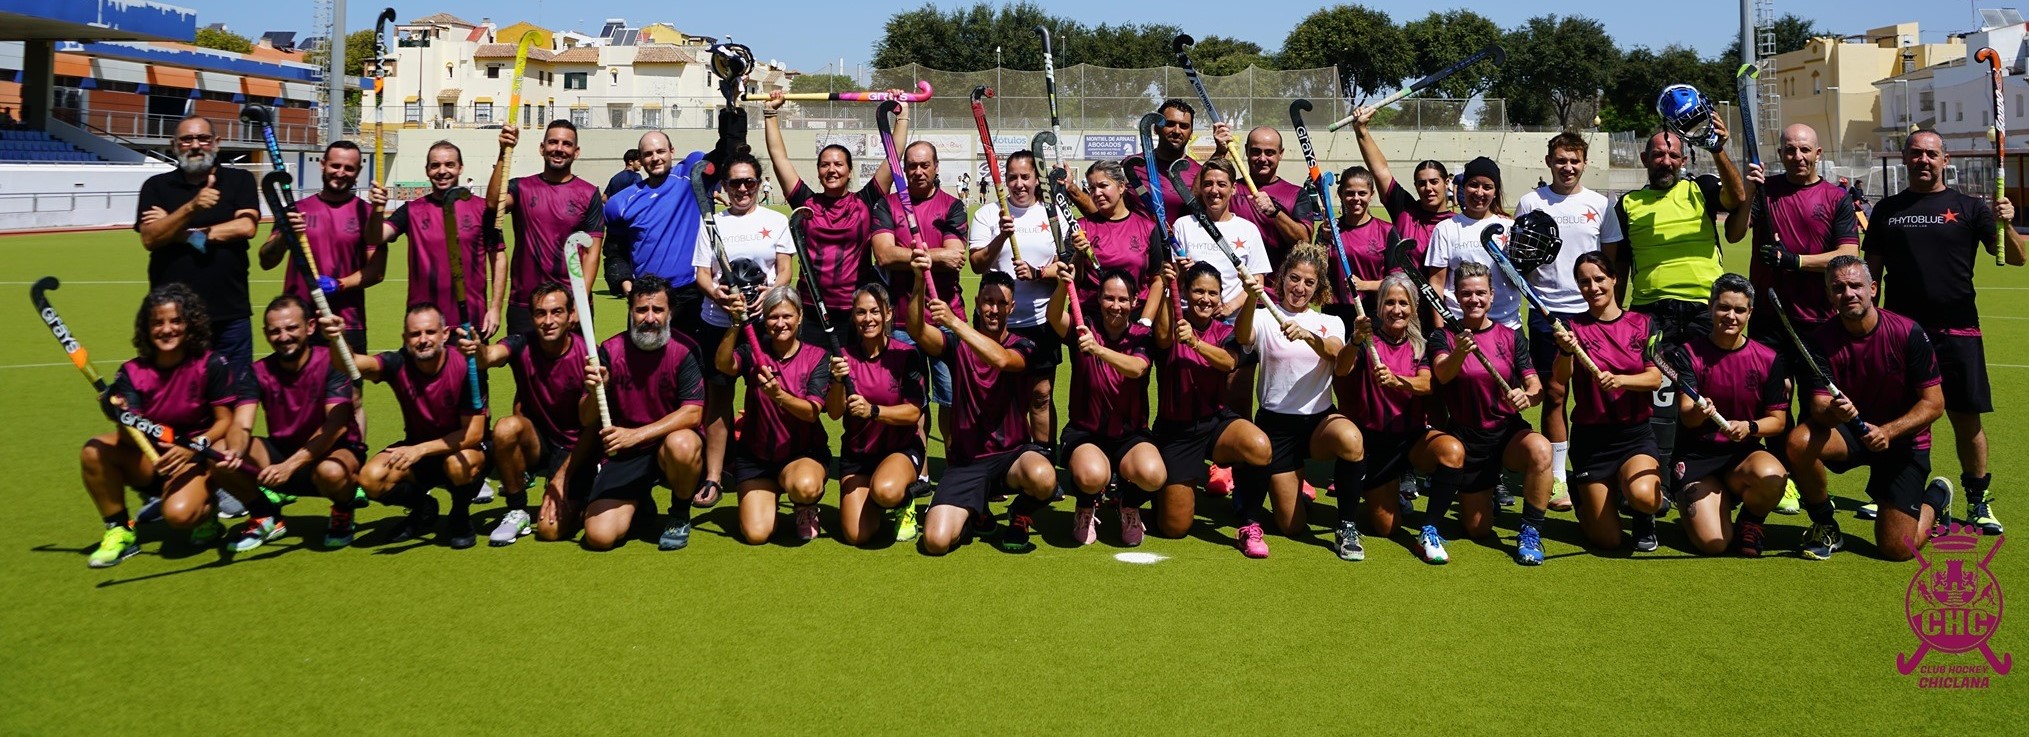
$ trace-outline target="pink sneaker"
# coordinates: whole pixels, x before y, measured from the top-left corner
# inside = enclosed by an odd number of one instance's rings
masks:
[[[1129,547],[1139,546],[1144,540],[1144,528],[1140,516],[1140,509],[1128,507],[1123,505],[1119,511],[1119,517],[1121,528],[1120,535],[1122,543]]]
[[[1248,523],[1238,529],[1237,545],[1247,558],[1264,559],[1269,557],[1269,549],[1265,542],[1263,528],[1257,523]]]
[[[1317,496],[1317,490],[1307,481],[1301,481],[1300,493],[1308,499],[1314,501]]]
[[[1214,465],[1210,467],[1208,479],[1205,484],[1205,490],[1209,493],[1217,495],[1229,495],[1233,488],[1233,472],[1231,468],[1226,466]]]
[[[1075,543],[1081,546],[1093,544],[1097,541],[1097,528],[1096,509],[1092,507],[1078,507],[1075,513],[1072,532],[1072,538]]]
[[[794,517],[798,539],[807,542],[813,540],[820,536],[821,532],[818,509],[815,505],[797,507]]]

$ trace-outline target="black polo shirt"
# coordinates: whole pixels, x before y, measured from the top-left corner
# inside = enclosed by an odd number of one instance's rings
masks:
[[[202,253],[182,239],[151,251],[148,273],[151,287],[181,281],[201,297],[213,322],[221,322],[249,317],[249,239],[210,239]],[[231,221],[236,211],[249,210],[260,213],[259,194],[254,176],[244,169],[217,167],[215,184],[221,195],[217,205],[194,213],[186,227],[202,228]],[[147,178],[139,192],[135,228],[138,232],[140,214],[155,206],[170,213],[195,198],[204,181],[189,183],[180,170],[172,170]]]

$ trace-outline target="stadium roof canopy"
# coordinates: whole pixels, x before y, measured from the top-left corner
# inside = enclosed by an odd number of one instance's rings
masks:
[[[146,0],[0,0],[0,40],[13,41],[44,40],[75,41],[193,41],[195,32],[195,10]]]

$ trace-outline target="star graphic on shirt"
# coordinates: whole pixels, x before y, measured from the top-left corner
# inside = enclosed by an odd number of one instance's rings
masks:
[[[1946,223],[1955,223],[1958,218],[1958,214],[1954,210],[1947,209],[1943,214],[1945,224]]]
[[[1244,250],[1246,247],[1246,242],[1244,239],[1234,241],[1233,245],[1236,250]]]
[[[771,231],[765,227],[760,230],[760,234],[762,235],[764,239],[771,236]]]
[[[1596,220],[1598,214],[1596,210],[1588,207],[1587,212],[1583,215],[1586,222],[1592,222]]]

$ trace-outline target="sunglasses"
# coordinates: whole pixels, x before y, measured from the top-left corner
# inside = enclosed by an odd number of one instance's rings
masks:
[[[725,184],[730,187],[751,187],[758,186],[759,180],[755,178],[739,178],[735,179],[728,179]]]

